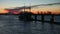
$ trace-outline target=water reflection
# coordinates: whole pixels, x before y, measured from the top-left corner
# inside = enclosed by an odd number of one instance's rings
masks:
[[[44,31],[44,23],[40,24],[42,25],[41,28],[42,31]]]
[[[31,30],[31,22],[26,21],[22,22],[24,23],[24,34],[31,34],[32,33]]]
[[[55,34],[56,34],[55,31],[54,24],[50,24],[50,33]]]

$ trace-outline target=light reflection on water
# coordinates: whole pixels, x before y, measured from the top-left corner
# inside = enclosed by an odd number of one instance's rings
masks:
[[[60,25],[54,25],[56,24],[51,25],[48,23],[44,23],[44,25],[41,24],[41,22],[36,21],[38,22],[33,21],[29,22],[20,21],[18,20],[18,16],[11,15],[7,16],[9,15],[0,15],[0,34],[60,34]]]

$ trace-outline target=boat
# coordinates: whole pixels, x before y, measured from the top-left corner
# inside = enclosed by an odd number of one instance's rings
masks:
[[[33,19],[31,15],[33,13],[29,12],[21,12],[19,16],[19,20],[24,21],[32,21]]]

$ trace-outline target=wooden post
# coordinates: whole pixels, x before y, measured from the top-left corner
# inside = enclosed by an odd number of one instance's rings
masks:
[[[37,23],[36,24],[37,19],[37,15],[35,13],[34,17],[35,15],[35,26]]]
[[[50,24],[54,24],[54,14],[52,14],[50,20]]]
[[[51,29],[50,27],[51,32],[54,32],[54,14],[52,14],[50,19],[50,23]]]
[[[41,11],[41,20],[43,26],[44,23],[44,15]]]
[[[37,29],[37,15],[36,14],[34,15],[35,19],[35,29]]]
[[[41,29],[43,32],[44,30],[44,15],[41,11],[41,26],[42,24]]]
[[[42,24],[44,24],[44,15],[41,16]]]
[[[35,15],[35,21],[37,21],[37,15]]]

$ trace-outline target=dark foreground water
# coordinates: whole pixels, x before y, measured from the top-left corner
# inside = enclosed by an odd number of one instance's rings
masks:
[[[18,16],[10,15],[0,15],[0,34],[60,34],[60,25],[56,25],[56,24],[51,25],[48,23],[44,23],[44,25],[41,24],[41,22],[36,21],[38,22],[33,21],[29,22],[20,21],[18,20]],[[60,17],[56,17],[57,19],[55,21],[57,20],[58,22],[60,19],[59,20]],[[49,20],[49,18],[46,18],[46,20]],[[39,17],[38,16],[38,18],[39,18]]]

